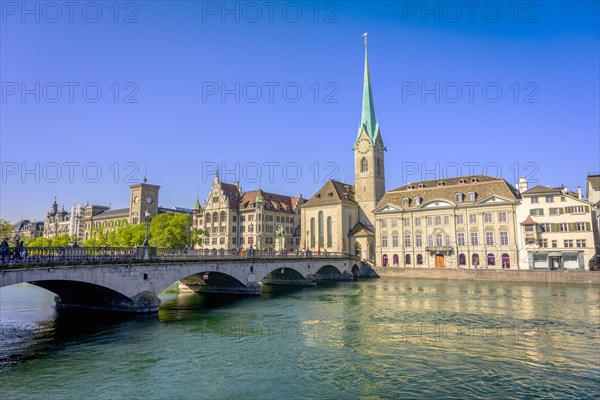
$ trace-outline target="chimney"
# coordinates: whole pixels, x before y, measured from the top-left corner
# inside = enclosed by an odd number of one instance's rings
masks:
[[[526,178],[525,177],[521,177],[519,178],[518,189],[520,193],[522,193],[528,190],[528,183]]]
[[[578,185],[577,190],[578,197],[580,200],[583,199],[582,193],[582,189],[581,186],[579,186]]]
[[[562,192],[565,194],[568,192],[567,187],[563,185],[562,188]]]

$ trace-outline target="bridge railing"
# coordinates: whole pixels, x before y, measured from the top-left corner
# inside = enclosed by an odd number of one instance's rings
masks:
[[[136,259],[137,248],[101,247],[26,247],[21,250],[13,248],[1,253],[0,265],[7,267],[29,264],[75,262],[130,262]],[[186,249],[170,248],[156,248],[156,260],[225,260],[262,259],[266,260],[277,259],[296,259],[300,258],[317,259],[357,259],[359,258],[342,252],[286,251],[274,251],[250,249],[246,250]]]
[[[163,248],[157,248],[157,257],[162,260],[191,259],[204,259],[208,260],[213,259],[217,260],[226,259],[275,259],[310,258],[359,258],[342,252],[328,252],[324,251],[320,252],[308,251],[275,251],[251,249],[247,250],[202,249],[185,249]]]
[[[73,261],[129,261],[134,259],[136,255],[136,250],[132,248],[102,247],[25,247],[22,249],[12,248],[0,254],[0,262],[4,264],[21,264],[66,262]]]

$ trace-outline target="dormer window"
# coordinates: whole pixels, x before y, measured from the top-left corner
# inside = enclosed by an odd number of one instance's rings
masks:
[[[464,179],[460,179],[458,182],[460,183],[458,184],[464,184],[468,182]]]
[[[436,184],[439,186],[444,186],[445,184],[445,182],[444,181],[440,181]]]
[[[421,183],[418,185],[418,188],[424,188],[425,186],[425,184]]]
[[[413,185],[409,185],[408,184],[407,189],[411,190],[415,188],[414,187]]]
[[[476,192],[470,192],[469,191],[468,196],[469,201],[475,201],[476,199]]]
[[[321,198],[321,194],[319,192],[316,196],[316,198]]]
[[[329,192],[328,195],[328,197],[333,197],[333,192]]]
[[[462,193],[456,193],[455,196],[455,202],[458,203],[462,203],[464,200],[464,194]]]
[[[414,200],[414,204],[418,206],[419,205],[421,204],[421,198],[419,197],[415,197]]]
[[[471,182],[474,183],[479,181],[479,179],[475,177],[473,177],[472,179],[471,177]]]
[[[410,202],[411,201],[407,198],[404,198],[402,201],[402,206],[404,207],[408,207]]]

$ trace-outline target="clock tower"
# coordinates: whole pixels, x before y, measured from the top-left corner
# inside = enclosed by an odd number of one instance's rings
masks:
[[[148,184],[145,176],[143,183],[135,184],[130,186],[130,196],[129,219],[130,224],[135,225],[144,222],[146,209],[148,210],[152,219],[158,214],[158,195],[160,187],[161,186]]]
[[[355,162],[355,199],[359,206],[359,221],[370,227],[374,227],[374,220],[372,212],[385,193],[385,183],[384,152],[386,151],[375,115],[368,63],[366,34],[364,34],[365,54],[363,94],[361,120],[356,140],[353,147]]]

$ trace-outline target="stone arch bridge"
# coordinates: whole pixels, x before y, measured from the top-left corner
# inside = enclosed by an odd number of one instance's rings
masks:
[[[0,287],[21,283],[30,283],[56,293],[56,306],[70,308],[83,308],[141,313],[157,312],[161,302],[157,295],[178,280],[196,292],[257,295],[261,293],[263,284],[280,285],[315,285],[317,281],[348,280],[358,277],[377,277],[373,270],[356,257],[343,254],[312,255],[308,254],[286,256],[270,255],[246,257],[222,255],[210,256],[174,254],[166,256],[146,255],[127,260],[98,261],[80,257],[73,259],[63,257],[63,262],[55,257],[49,260],[26,259],[19,263],[0,265]]]

